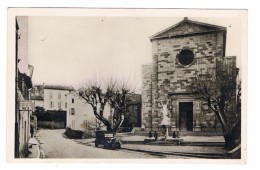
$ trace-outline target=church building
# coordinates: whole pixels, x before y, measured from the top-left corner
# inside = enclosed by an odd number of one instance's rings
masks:
[[[169,127],[170,131],[206,131],[221,130],[220,124],[212,111],[210,110],[205,102],[192,92],[192,83],[199,74],[209,73],[214,77],[218,76],[223,68],[232,71],[236,69],[236,56],[225,56],[227,31],[225,27],[208,24],[190,20],[185,17],[182,21],[150,37],[152,45],[152,57],[153,61],[150,65],[142,65],[142,127],[148,130],[157,130],[163,119],[163,111],[162,102],[167,102],[168,115],[170,122]]]

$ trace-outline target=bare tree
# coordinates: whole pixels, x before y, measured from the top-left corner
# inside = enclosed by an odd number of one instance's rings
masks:
[[[237,81],[238,68],[230,73],[224,71],[220,72],[215,76],[211,76],[213,75],[208,73],[206,74],[201,74],[197,76],[192,87],[193,91],[199,95],[207,104],[210,109],[214,112],[221,125],[223,131],[223,135],[225,140],[225,147],[229,149],[235,147],[236,143],[234,142],[241,137],[241,81]]]
[[[126,100],[126,96],[129,92],[130,94],[130,88],[125,84],[127,83],[118,83],[120,82],[114,80],[110,80],[103,88],[100,82],[100,84],[96,83],[89,84],[84,87],[80,88],[78,91],[79,96],[85,100],[86,102],[92,106],[95,117],[100,121],[107,127],[107,131],[109,132],[116,133],[117,129],[119,128],[123,121],[126,108],[125,102]],[[114,111],[112,118],[112,122],[109,121],[109,119],[105,117],[104,112],[105,107],[107,104],[110,105],[112,111],[113,109]]]
[[[100,129],[105,126],[104,125],[101,121],[99,121],[95,118],[92,119],[88,121],[87,121],[85,126],[86,130],[91,130]]]

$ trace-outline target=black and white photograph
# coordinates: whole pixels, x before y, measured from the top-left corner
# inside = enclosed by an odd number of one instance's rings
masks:
[[[76,161],[110,160],[114,162],[126,161],[147,162],[175,162],[187,160],[202,163],[209,161],[218,163],[225,162],[240,164],[245,162],[247,146],[246,121],[247,116],[245,104],[246,95],[247,45],[247,10],[171,9],[121,9],[31,8],[11,8],[8,12],[8,89],[10,95],[7,118],[8,128],[8,143],[7,155],[10,161],[45,162],[56,160],[65,162]]]

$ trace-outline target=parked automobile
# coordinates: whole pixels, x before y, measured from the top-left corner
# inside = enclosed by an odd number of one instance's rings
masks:
[[[102,145],[105,147],[103,148],[110,149],[120,149],[121,147],[121,142],[114,137],[112,133],[109,133],[105,131],[97,130],[99,131],[96,131],[95,147],[99,147],[97,146]]]

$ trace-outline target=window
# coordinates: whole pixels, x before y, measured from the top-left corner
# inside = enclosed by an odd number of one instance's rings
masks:
[[[72,103],[74,103],[74,99],[72,99]]]
[[[54,106],[54,104],[51,100],[49,106],[51,108],[55,107]]]
[[[61,102],[58,102],[58,108],[61,109]]]
[[[71,108],[71,115],[75,115],[75,108]]]
[[[52,99],[52,92],[49,92],[49,98]]]
[[[88,120],[84,120],[83,123],[84,127],[86,128],[88,124]]]
[[[191,50],[185,49],[183,50],[179,53],[177,57],[179,61],[182,65],[188,65],[192,63],[194,59],[194,54]]]
[[[58,99],[61,99],[61,93],[59,91],[58,95]]]

